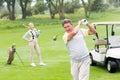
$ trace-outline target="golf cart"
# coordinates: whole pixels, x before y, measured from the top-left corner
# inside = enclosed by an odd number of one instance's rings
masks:
[[[95,25],[94,26],[97,32],[94,36],[94,38],[93,39],[95,44],[94,45],[94,49],[89,52],[91,59],[91,65],[95,65],[94,66],[97,64],[105,66],[110,73],[113,73],[117,71],[118,68],[119,70],[120,66],[120,22],[96,22],[91,24]]]

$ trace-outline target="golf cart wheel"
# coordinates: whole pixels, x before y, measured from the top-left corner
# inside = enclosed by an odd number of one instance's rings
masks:
[[[111,73],[112,73],[116,72],[117,68],[117,63],[114,61],[108,61],[107,66],[107,70]]]
[[[96,66],[96,64],[93,60],[92,54],[91,56],[90,54],[91,64],[89,65],[94,66]]]

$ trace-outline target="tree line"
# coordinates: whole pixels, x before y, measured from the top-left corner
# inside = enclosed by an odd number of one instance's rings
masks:
[[[42,13],[44,13],[44,11],[49,11],[49,12],[51,19],[54,19],[56,14],[59,14],[59,19],[64,19],[65,17],[65,13],[74,13],[75,9],[85,8],[84,9],[86,19],[87,18],[89,18],[92,11],[93,12],[102,12],[106,10],[109,6],[108,4],[104,4],[103,1],[105,0],[88,0],[88,2],[85,2],[85,0],[40,0],[36,0],[37,4],[36,2],[35,6],[31,7],[30,5],[33,0],[1,0],[0,5],[1,7],[4,2],[6,2],[7,3],[8,17],[10,20],[15,20],[16,18],[15,14],[16,14],[15,10],[16,6],[15,8],[16,3],[18,3],[20,7],[22,17],[21,15],[22,20],[23,19],[26,19],[27,16],[30,16]],[[81,1],[81,3],[79,2]],[[45,1],[47,2],[44,2]]]

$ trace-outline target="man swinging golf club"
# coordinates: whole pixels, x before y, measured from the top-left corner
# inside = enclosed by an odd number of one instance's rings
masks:
[[[63,37],[64,42],[65,42],[67,48],[68,48],[70,59],[71,57],[71,75],[72,73],[73,80],[89,80],[89,75],[90,63],[90,59],[88,50],[85,42],[85,38],[83,38],[87,35],[91,35],[96,33],[96,31],[94,27],[90,24],[88,23],[86,19],[82,19],[82,20],[78,22],[77,26],[74,28],[72,24],[72,21],[69,19],[64,19],[62,23],[62,25],[66,32],[65,33]],[[80,28],[81,24],[85,24],[88,28],[89,29],[84,29]]]

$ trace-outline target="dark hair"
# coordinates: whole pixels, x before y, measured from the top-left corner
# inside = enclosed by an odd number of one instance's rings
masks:
[[[63,27],[65,23],[69,23],[72,24],[72,21],[69,19],[65,19],[62,21],[62,25]]]

